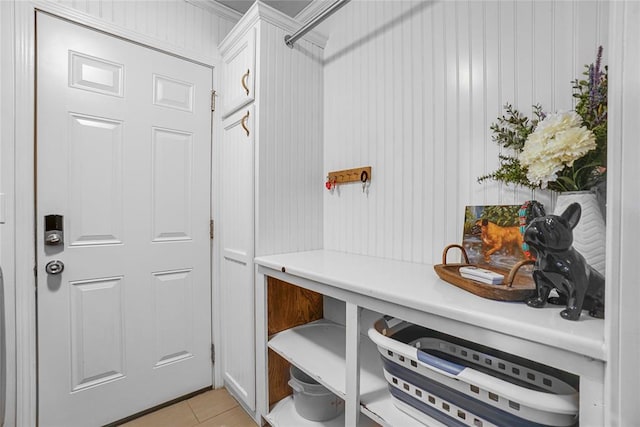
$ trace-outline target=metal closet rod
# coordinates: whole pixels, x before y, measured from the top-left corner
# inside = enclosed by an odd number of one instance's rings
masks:
[[[294,43],[300,38],[335,12],[343,6],[347,4],[351,0],[337,0],[325,9],[304,25],[297,31],[292,35],[285,35],[284,40],[285,43],[288,47],[293,48]]]

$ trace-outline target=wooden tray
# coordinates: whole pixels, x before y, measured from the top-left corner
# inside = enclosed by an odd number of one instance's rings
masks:
[[[504,284],[498,285],[494,285],[482,283],[474,280],[462,277],[459,272],[459,267],[471,266],[466,251],[462,245],[453,244],[446,247],[443,252],[442,260],[442,264],[435,265],[434,269],[440,278],[454,285],[481,297],[495,300],[506,301],[523,301],[535,295],[535,284],[531,278],[523,275],[517,275],[518,270],[523,266],[529,264],[533,264],[534,260],[523,260],[513,266],[511,270],[502,269],[495,267],[482,265],[482,268],[494,271],[505,276]],[[459,248],[462,252],[465,263],[447,264],[447,251],[452,248]]]

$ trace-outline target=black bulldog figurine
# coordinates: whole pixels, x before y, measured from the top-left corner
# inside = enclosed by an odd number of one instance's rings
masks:
[[[583,308],[589,310],[589,315],[598,318],[604,318],[604,277],[597,271],[587,264],[583,256],[572,247],[573,239],[573,229],[579,221],[581,214],[581,205],[573,202],[560,216],[554,215],[545,215],[543,210],[534,205],[532,207],[534,218],[527,227],[524,234],[524,241],[536,252],[536,259],[534,267],[533,276],[536,286],[537,296],[526,301],[529,306],[538,308],[544,306],[551,290],[556,288],[562,299],[566,298],[566,309],[561,312],[562,317],[569,320],[579,320]]]

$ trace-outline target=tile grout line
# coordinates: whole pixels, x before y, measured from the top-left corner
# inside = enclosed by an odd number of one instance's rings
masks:
[[[229,411],[236,408],[236,407],[240,406],[238,401],[225,390],[226,394],[233,399],[234,406],[230,407],[225,410],[207,418],[200,420],[200,419],[191,405],[190,400],[192,399],[187,399],[186,402],[189,408],[198,422],[198,426]],[[211,390],[205,393],[205,394],[215,390],[216,389]]]
[[[197,427],[206,423],[222,415],[235,409],[239,407],[246,413],[246,412],[240,405],[236,405],[236,406],[230,408],[211,417],[206,419],[207,420],[199,421],[199,420],[196,415],[196,419],[200,423],[193,427]]]
[[[202,423],[195,412],[189,401],[189,399],[188,399],[184,401],[186,402],[188,407],[196,420],[198,423],[195,427],[196,427]]]

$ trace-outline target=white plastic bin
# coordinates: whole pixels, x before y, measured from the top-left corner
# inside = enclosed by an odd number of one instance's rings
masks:
[[[293,389],[293,396],[295,409],[300,416],[308,420],[315,421],[324,421],[335,418],[344,411],[344,401],[335,395],[308,375],[295,366],[291,366],[289,386]]]
[[[394,404],[401,410],[426,423],[431,417],[447,425],[479,427],[507,426],[512,427],[552,426],[565,427],[578,425],[578,377],[513,355],[391,318],[381,318],[369,331],[369,336],[377,346],[383,360],[384,372]]]

